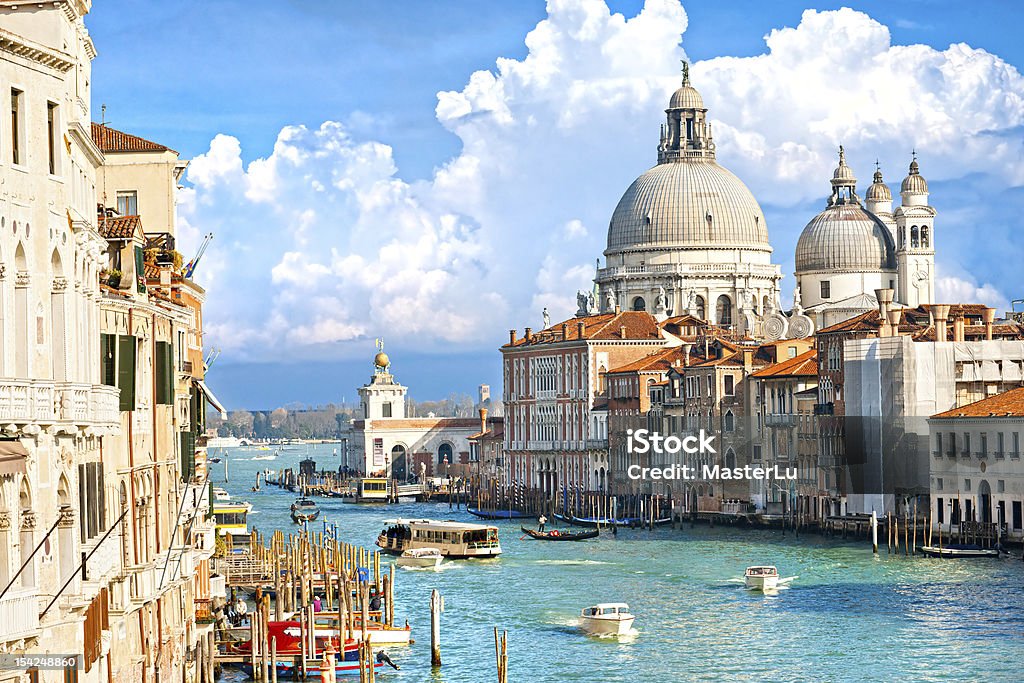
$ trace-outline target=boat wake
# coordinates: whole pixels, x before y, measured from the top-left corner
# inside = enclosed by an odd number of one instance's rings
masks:
[[[439,566],[433,567],[400,566],[396,567],[402,571],[418,572],[439,572],[451,569],[462,568],[466,565],[460,563],[452,562],[443,562]]]

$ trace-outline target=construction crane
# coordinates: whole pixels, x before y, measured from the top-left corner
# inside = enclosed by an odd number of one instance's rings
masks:
[[[212,232],[205,235],[204,239],[196,254],[185,266],[183,270],[184,278],[191,279],[193,274],[213,237],[213,233]]]

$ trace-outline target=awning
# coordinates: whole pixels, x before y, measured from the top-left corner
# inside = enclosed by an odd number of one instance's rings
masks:
[[[202,380],[196,380],[195,382],[206,399],[208,403],[214,407],[219,412],[221,419],[226,420],[229,418],[226,410],[222,404],[205,384]]]
[[[26,472],[26,460],[28,453],[20,440],[0,440],[0,475],[7,475]]]

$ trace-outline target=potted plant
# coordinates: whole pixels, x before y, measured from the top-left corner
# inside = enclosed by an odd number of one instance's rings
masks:
[[[107,285],[115,289],[119,288],[122,276],[122,272],[117,269],[109,269],[101,273],[101,280],[105,279]]]

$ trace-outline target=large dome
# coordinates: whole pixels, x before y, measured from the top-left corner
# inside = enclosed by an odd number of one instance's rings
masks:
[[[671,163],[662,163],[650,169],[635,180],[620,200],[610,221],[606,254],[643,249],[686,248],[718,249],[741,248],[770,252],[766,223],[762,210],[748,188],[733,174],[712,160],[694,160],[686,159]]]
[[[895,246],[889,230],[879,219],[856,203],[832,205],[820,213],[809,222],[798,239],[795,257],[795,265],[797,274],[816,271],[849,272],[866,272],[896,269]]]

